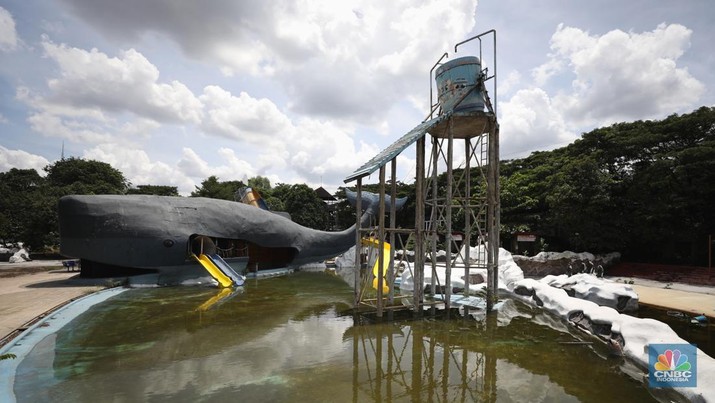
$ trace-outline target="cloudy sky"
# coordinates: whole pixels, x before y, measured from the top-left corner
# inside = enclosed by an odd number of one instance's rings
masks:
[[[445,51],[451,58],[475,54],[479,48],[469,43],[453,53],[456,42],[491,29],[497,30],[497,83],[502,159],[514,158],[566,145],[593,128],[616,122],[660,118],[676,113],[687,113],[701,106],[715,106],[714,4],[710,1],[620,0],[589,1],[543,0],[290,1],[188,0],[0,0],[0,173],[15,167],[40,169],[64,155],[104,161],[122,171],[133,184],[172,185],[187,195],[204,179],[213,174],[221,180],[241,180],[261,174],[275,183],[305,183],[334,191],[350,173],[426,117],[429,101],[429,70]],[[414,174],[411,153],[400,160],[399,180],[410,182]],[[484,57],[486,65],[492,63],[490,50]]]

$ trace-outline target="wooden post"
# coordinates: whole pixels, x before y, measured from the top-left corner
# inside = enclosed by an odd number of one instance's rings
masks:
[[[396,218],[396,205],[397,189],[396,180],[397,158],[393,158],[391,162],[391,192],[390,215],[390,226],[391,230],[389,235],[390,251],[390,255],[389,257],[390,261],[388,275],[388,284],[389,288],[388,299],[389,304],[392,305],[394,301],[394,280],[396,276],[395,273],[395,238]]]
[[[416,166],[415,189],[416,196],[415,223],[415,252],[413,299],[413,305],[416,315],[421,316],[422,312],[423,296],[422,296],[424,285],[423,281],[424,261],[424,233],[425,227],[424,223],[425,213],[424,205],[425,201],[424,186],[425,162],[425,136],[421,136],[417,141],[416,146]]]
[[[449,130],[447,140],[447,174],[446,193],[445,206],[446,204],[445,217],[446,230],[445,239],[446,265],[446,277],[444,287],[444,301],[448,316],[451,303],[451,295],[452,291],[451,282],[452,254],[452,208],[453,186],[453,124],[454,119],[450,117],[449,126]]]
[[[433,137],[432,140],[432,195],[431,226],[429,234],[430,238],[431,254],[430,264],[432,276],[431,277],[430,291],[433,296],[436,295],[436,281],[437,277],[436,268],[437,244],[437,232],[439,219],[438,200],[437,194],[438,190],[438,173],[437,175],[440,144],[437,137]]]
[[[360,296],[360,283],[361,261],[361,208],[362,178],[357,178],[356,193],[356,233],[355,250],[354,295],[354,308],[358,308]]]
[[[383,312],[383,287],[384,281],[383,270],[385,257],[384,250],[385,226],[385,167],[384,165],[379,168],[379,209],[377,243],[378,252],[377,259],[377,317],[381,319]]]
[[[488,228],[487,263],[488,276],[487,293],[487,312],[491,311],[497,299],[498,287],[498,268],[500,215],[499,198],[499,130],[497,122],[492,122],[488,136],[488,170],[487,174]]]

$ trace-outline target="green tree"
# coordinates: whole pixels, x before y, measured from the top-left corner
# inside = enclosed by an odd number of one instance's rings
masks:
[[[123,173],[104,162],[74,158],[60,160],[45,167],[44,170],[47,174],[40,194],[33,198],[30,205],[33,213],[30,219],[26,223],[22,235],[24,241],[35,248],[52,245],[57,245],[59,241],[59,235],[57,211],[57,203],[60,197],[72,194],[124,194],[129,186],[128,180],[124,177]]]
[[[179,196],[178,190],[176,186],[152,185],[139,185],[135,188],[130,188],[127,190],[127,194],[141,194],[148,195],[171,196]]]
[[[49,186],[60,189],[60,194],[125,194],[129,186],[128,180],[124,177],[123,173],[106,163],[98,161],[74,158],[63,159],[51,164],[44,168],[47,173],[46,179]]]
[[[0,216],[0,239],[12,242],[23,241],[27,243],[25,231],[34,216],[33,203],[37,200],[45,198],[43,190],[45,186],[45,179],[40,176],[35,169],[21,169],[13,168],[8,171],[0,173]]]
[[[247,179],[248,186],[262,194],[265,193],[270,192],[271,186],[270,180],[266,177],[261,176],[257,176]]]
[[[246,185],[241,181],[219,181],[217,176],[213,175],[202,181],[201,186],[195,186],[196,190],[191,193],[190,197],[203,197],[227,200],[234,200],[234,197],[237,190]]]
[[[707,235],[715,232],[715,217],[711,206],[715,196],[715,119],[715,108],[704,107],[685,115],[672,115],[661,121],[640,121],[616,124],[590,131],[568,146],[548,152],[536,152],[526,158],[504,162],[501,167],[502,181],[502,222],[506,231],[526,228],[546,237],[548,243],[558,249],[578,249],[595,251],[620,250],[626,259],[667,263],[705,264],[707,250],[704,246]]]
[[[315,191],[305,184],[296,184],[290,186],[285,195],[282,199],[285,207],[285,211],[289,213],[293,221],[301,225],[312,228],[322,230],[327,227],[327,214],[322,200],[316,195]]]

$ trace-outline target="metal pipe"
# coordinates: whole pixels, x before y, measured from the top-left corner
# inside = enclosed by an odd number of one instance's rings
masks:
[[[461,45],[465,43],[469,42],[475,39],[479,39],[480,43],[479,50],[480,48],[480,62],[482,62],[481,41],[481,37],[487,35],[491,33],[493,34],[493,53],[494,75],[493,74],[494,82],[493,88],[494,96],[494,111],[495,117],[497,114],[497,61],[496,30],[492,29],[458,43],[454,46],[454,52],[457,53],[457,48]]]
[[[465,271],[464,282],[465,280],[464,295],[465,297],[469,295],[470,254],[471,222],[471,212],[470,208],[471,190],[471,162],[472,154],[471,139],[466,137],[465,142],[465,192],[464,209],[465,229],[462,243],[465,253],[464,257]]]
[[[432,87],[433,85],[433,78],[432,74],[434,70],[440,63],[444,58],[448,57],[448,55],[446,51],[440,58],[433,66],[430,70],[430,78],[429,76],[430,84],[430,104],[429,102],[430,108],[430,113],[429,118],[432,118],[432,115],[434,111],[434,108],[436,105],[432,103],[433,95]]]
[[[462,41],[456,44],[454,48],[454,52],[457,53],[457,48],[461,45],[463,44],[482,37],[490,33],[494,33],[496,36],[496,30],[492,29]]]

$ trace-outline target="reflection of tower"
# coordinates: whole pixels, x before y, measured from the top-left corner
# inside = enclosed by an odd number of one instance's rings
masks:
[[[451,321],[413,321],[405,323],[387,321],[370,324],[358,324],[357,318],[355,325],[347,331],[353,350],[353,371],[352,384],[353,401],[496,401],[497,357],[490,347],[482,349],[470,348],[469,332],[455,332]],[[488,315],[482,325],[486,326],[486,333],[492,336],[497,327],[497,315]]]
[[[444,302],[449,307],[452,290],[449,284],[436,284],[437,248],[446,250],[446,279],[450,278],[453,269],[464,270],[464,281],[470,281],[473,269],[487,269],[487,309],[491,310],[496,298],[500,216],[499,207],[499,129],[496,106],[496,32],[491,30],[462,42],[455,47],[476,39],[479,43],[479,57],[471,56],[458,58],[442,64],[446,52],[430,71],[430,84],[434,72],[438,93],[438,101],[434,104],[430,87],[430,111],[427,119],[370,160],[345,179],[346,183],[356,181],[358,195],[356,209],[358,218],[361,212],[362,180],[379,169],[380,208],[375,225],[357,232],[356,243],[359,247],[362,237],[368,233],[377,234],[378,239],[388,240],[393,246],[396,236],[408,234],[410,241],[401,246],[414,245],[414,266],[408,266],[414,283],[412,301],[415,312],[421,314],[424,301],[424,270],[426,262],[431,264],[433,282],[429,286],[432,295],[444,288]],[[398,155],[414,143],[416,149],[415,166],[415,225],[413,229],[397,228],[394,221],[394,203],[390,210],[390,224],[385,224],[387,209],[384,205],[386,190],[396,197],[396,164]],[[482,53],[482,37],[493,37],[493,43],[484,45],[493,49],[492,71],[484,67]],[[382,316],[384,299],[382,288],[382,279],[378,279],[376,305],[377,315]],[[363,302],[360,284],[372,284],[368,281],[358,281],[359,270],[356,270],[355,306]],[[390,259],[388,278],[392,278],[394,259],[384,255],[380,247],[379,261]],[[390,162],[392,189],[386,187],[386,171]],[[489,80],[493,85],[494,103],[488,96],[486,85]],[[393,292],[390,286],[387,302],[393,302]],[[430,152],[426,153],[427,135],[430,135]],[[476,245],[475,253],[470,253],[470,245]],[[356,267],[360,266],[359,257],[356,257]]]

